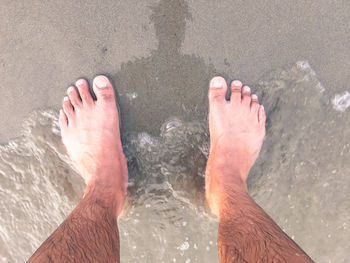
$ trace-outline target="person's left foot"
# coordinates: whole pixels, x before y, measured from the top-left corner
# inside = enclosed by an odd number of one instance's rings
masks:
[[[118,111],[115,100],[114,91],[110,82],[106,76],[97,76],[93,82],[93,90],[98,100],[94,101],[89,90],[88,83],[83,79],[79,79],[76,83],[76,87],[72,86],[68,88],[67,92],[68,96],[65,97],[63,103],[63,110],[60,111],[59,123],[60,123],[62,139],[75,168],[85,180],[87,184],[87,188],[86,193],[92,189],[99,188],[99,193],[111,192],[117,199],[118,206],[117,213],[120,213],[123,205],[128,181],[128,175],[126,159],[123,152],[120,136],[119,120]]]
[[[209,120],[210,142],[210,152],[207,165],[205,178],[206,190],[206,197],[211,211],[219,217],[221,212],[226,209],[225,203],[229,196],[236,192],[243,192],[247,193],[247,187],[246,182],[249,171],[258,157],[265,135],[265,130],[266,114],[263,106],[259,104],[258,98],[256,94],[251,95],[251,89],[238,80],[233,81],[230,86],[231,92],[230,100],[226,101],[227,84],[224,78],[217,76],[212,79],[210,83],[209,94]]]

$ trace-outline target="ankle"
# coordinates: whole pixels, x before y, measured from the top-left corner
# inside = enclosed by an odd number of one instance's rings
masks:
[[[234,176],[238,176],[245,182],[248,176],[249,171],[252,165],[249,157],[250,155],[246,153],[246,151],[243,147],[242,149],[236,145],[235,147],[229,146],[221,143],[213,146],[211,150],[209,158],[208,163],[211,166],[216,170],[220,171],[220,173],[225,174],[230,177]]]
[[[245,204],[246,200],[250,198],[248,191],[246,187],[237,187],[233,189],[226,189],[224,192],[223,197],[221,200],[221,204],[219,208],[219,213],[218,215],[220,222],[229,221],[233,218],[238,216],[239,217],[242,212],[242,207],[244,207],[244,202]]]
[[[248,190],[245,181],[242,180],[240,176],[234,174],[230,174],[222,176],[217,173],[214,175],[209,177],[206,183],[206,198],[212,213],[220,218],[221,214],[227,210],[230,211],[232,207],[228,204],[231,204],[231,200],[234,200],[236,195],[240,194],[241,195],[248,194]],[[210,173],[213,175],[214,173]]]
[[[246,188],[246,180],[248,176],[249,170],[245,166],[240,164],[235,161],[237,160],[229,161],[225,161],[220,157],[216,156],[209,159],[207,165],[206,173],[212,175],[211,178],[212,181],[219,186],[233,188],[241,187]]]
[[[94,178],[89,181],[84,194],[84,199],[88,200],[92,200],[97,203],[102,207],[113,210],[116,215],[118,216],[122,210],[126,196],[126,192],[124,188],[122,183],[117,184],[113,182],[109,182],[109,184],[107,180],[101,180],[101,178]]]

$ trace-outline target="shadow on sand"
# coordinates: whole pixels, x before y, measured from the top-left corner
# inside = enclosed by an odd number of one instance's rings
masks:
[[[170,117],[176,116],[185,120],[202,119],[206,117],[208,104],[207,99],[208,80],[216,73],[213,65],[206,65],[203,59],[193,55],[185,55],[181,53],[181,47],[185,38],[186,22],[192,18],[187,3],[183,0],[162,0],[155,5],[150,7],[153,11],[149,21],[154,24],[156,36],[158,40],[158,48],[152,52],[149,57],[136,59],[135,61],[122,64],[121,69],[112,79],[116,85],[120,98],[120,105],[122,109],[123,131],[147,132],[154,135],[158,135],[160,126]],[[133,100],[129,95],[133,94]]]

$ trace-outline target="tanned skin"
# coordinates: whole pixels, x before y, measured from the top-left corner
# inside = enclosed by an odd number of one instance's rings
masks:
[[[42,245],[28,261],[33,262],[119,262],[119,238],[117,224],[117,219],[123,207],[128,177],[125,157],[123,153],[120,138],[118,113],[111,84],[105,76],[99,76],[94,79],[93,89],[97,98],[96,102],[91,98],[87,82],[83,79],[77,80],[76,87],[68,88],[68,94],[63,103],[63,109],[60,113],[60,124],[63,141],[74,166],[87,182],[87,187],[84,198],[69,216],[59,227]],[[226,81],[220,77],[215,77],[211,82],[209,92],[209,121],[211,148],[206,173],[206,197],[212,212],[219,217],[218,245],[220,262],[313,262],[298,245],[285,234],[273,221],[249,196],[246,183],[249,171],[259,154],[265,134],[266,115],[263,106],[259,105],[258,96],[250,94],[250,88],[237,81],[232,81],[230,101],[226,101],[225,96],[227,89]]]
[[[115,209],[110,205],[114,201],[109,198],[101,198],[101,193],[97,193],[98,189],[86,195],[80,203],[68,217],[59,227],[41,246],[30,259],[29,262],[114,262],[119,262],[119,235],[117,226]]]
[[[63,142],[75,168],[87,182],[87,187],[83,199],[68,217],[48,239],[41,246],[27,262],[120,262],[119,251],[119,237],[117,223],[117,218],[123,208],[128,178],[126,159],[123,153],[120,137],[118,113],[115,101],[114,91],[110,82],[105,76],[99,76],[94,79],[93,89],[97,99],[94,101],[89,91],[88,83],[82,79],[76,81],[76,87],[72,86],[67,91],[68,95],[64,100],[59,120]]]
[[[278,226],[254,201],[248,194],[246,182],[249,171],[259,154],[265,134],[265,126],[266,116],[263,106],[259,105],[258,98],[255,94],[251,95],[249,86],[245,86],[239,81],[232,81],[231,86],[231,93],[230,102],[225,99],[227,88],[226,81],[221,77],[214,77],[210,83],[209,96],[209,121],[211,148],[206,171],[206,198],[213,213],[219,217],[218,247],[220,262],[224,263],[229,262],[290,262],[294,263],[313,262],[311,258],[291,239],[281,230]]]

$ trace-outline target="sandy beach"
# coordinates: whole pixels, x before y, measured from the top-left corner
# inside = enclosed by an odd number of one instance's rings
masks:
[[[228,80],[239,79],[256,92],[267,113],[267,134],[259,158],[248,176],[249,194],[276,222],[289,235],[317,262],[347,262],[350,240],[349,194],[350,190],[350,89],[350,2],[321,0],[313,1],[264,0],[228,1],[187,0],[67,1],[18,1],[0,0],[0,68],[1,80],[0,113],[0,262],[24,262],[73,209],[82,197],[85,186],[81,177],[73,171],[60,138],[57,115],[67,88],[82,76],[91,82],[95,75],[104,74],[111,79],[117,92],[121,110],[123,143],[129,166],[129,208],[120,222],[121,254],[123,262],[217,262],[217,221],[204,210],[204,171],[209,152],[209,135],[206,117],[208,110],[208,81],[217,73]]]
[[[43,5],[41,1],[13,1],[1,0],[0,20],[0,73],[2,77],[0,103],[0,141],[4,142],[19,135],[23,120],[32,110],[59,106],[67,87],[79,77],[84,77],[90,80],[97,74],[103,73],[113,78],[121,97],[125,129],[151,131],[158,134],[160,123],[170,116],[184,115],[182,107],[196,108],[194,116],[206,114],[206,104],[207,80],[216,72],[232,78],[237,78],[252,85],[268,72],[300,60],[308,60],[326,89],[332,93],[345,90],[350,82],[350,32],[350,4],[343,1],[330,2],[326,0],[316,1],[203,1],[138,1],[134,0],[89,2],[79,1],[49,1]],[[165,90],[164,83],[168,86]]]

